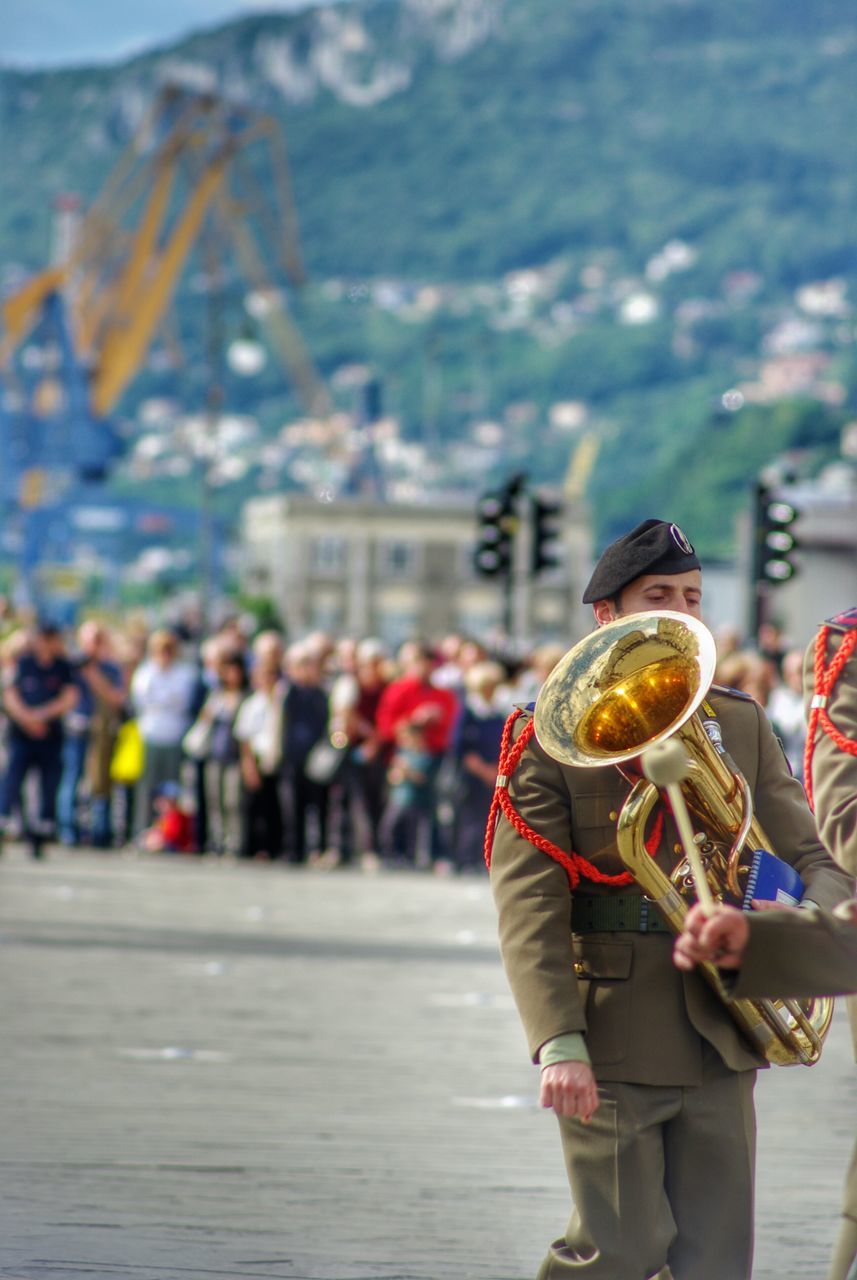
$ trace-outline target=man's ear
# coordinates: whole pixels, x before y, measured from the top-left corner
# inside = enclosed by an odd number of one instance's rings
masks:
[[[593,611],[598,625],[604,625],[616,619],[618,615],[612,601],[607,599],[593,602]]]

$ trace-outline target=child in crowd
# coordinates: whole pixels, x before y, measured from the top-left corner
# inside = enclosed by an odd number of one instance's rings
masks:
[[[389,765],[387,775],[389,794],[380,829],[381,851],[384,861],[414,866],[416,862],[420,833],[425,827],[429,818],[432,795],[430,776],[432,757],[426,746],[426,736],[423,728],[408,721],[402,721],[396,732],[396,749]]]
[[[183,806],[181,789],[177,783],[167,782],[158,787],[154,800],[155,819],[152,825],[142,833],[141,842],[143,848],[152,852],[185,853],[193,852],[195,848],[193,819]]]

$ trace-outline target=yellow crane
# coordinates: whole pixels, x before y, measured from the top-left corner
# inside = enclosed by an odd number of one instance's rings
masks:
[[[299,286],[306,280],[298,246],[296,218],[283,136],[275,120],[228,103],[219,97],[166,86],[115,167],[101,193],[83,219],[67,258],[31,278],[3,303],[0,361],[6,367],[38,322],[49,297],[63,295],[77,361],[87,374],[93,418],[107,418],[140,368],[167,311],[188,258],[209,216],[217,228],[231,238],[237,262],[253,292],[265,294],[264,320],[268,336],[306,412],[322,416],[330,410],[327,393],[290,314],[284,291],[273,283],[263,263],[273,260],[290,285]],[[272,195],[266,197],[246,160],[251,146],[266,145]],[[262,222],[265,230],[264,254],[254,227]]]
[[[595,467],[600,449],[600,440],[595,431],[590,429],[581,436],[570,457],[563,483],[563,493],[567,499],[580,502],[585,499],[588,484]]]

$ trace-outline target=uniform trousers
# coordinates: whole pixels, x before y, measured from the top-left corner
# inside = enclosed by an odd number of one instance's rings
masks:
[[[857,1142],[855,1144],[846,1178],[840,1231],[833,1252],[826,1280],[857,1280]]]
[[[846,1178],[842,1214],[857,1222],[857,1141],[852,1153],[849,1169]]]
[[[575,1119],[559,1118],[574,1211],[565,1237],[553,1243],[536,1280],[570,1280],[571,1276],[594,1280],[647,1280],[668,1265],[673,1280],[748,1280],[752,1266],[755,1146],[754,1071],[733,1072],[712,1050],[707,1050],[703,1082],[695,1086],[673,1087],[617,1083],[599,1084],[599,1107],[588,1126]]]

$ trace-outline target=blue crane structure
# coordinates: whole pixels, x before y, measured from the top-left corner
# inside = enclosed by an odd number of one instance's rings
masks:
[[[328,396],[289,312],[284,287],[272,287],[264,262],[275,252],[283,280],[296,287],[304,281],[284,146],[276,122],[213,96],[170,85],[160,90],[150,113],[82,222],[64,259],[32,277],[3,301],[0,352],[3,381],[0,397],[0,553],[17,567],[19,598],[37,608],[72,613],[74,568],[82,550],[116,568],[155,531],[187,548],[188,534],[199,530],[200,512],[111,497],[104,486],[123,449],[112,415],[143,364],[192,251],[204,230],[218,233],[234,257],[250,289],[267,301],[262,314],[267,338],[306,410],[320,415],[329,411]],[[267,145],[274,195],[267,205],[254,171],[260,167],[241,164],[244,151],[258,143]],[[264,221],[266,254],[261,253],[251,213]]]

